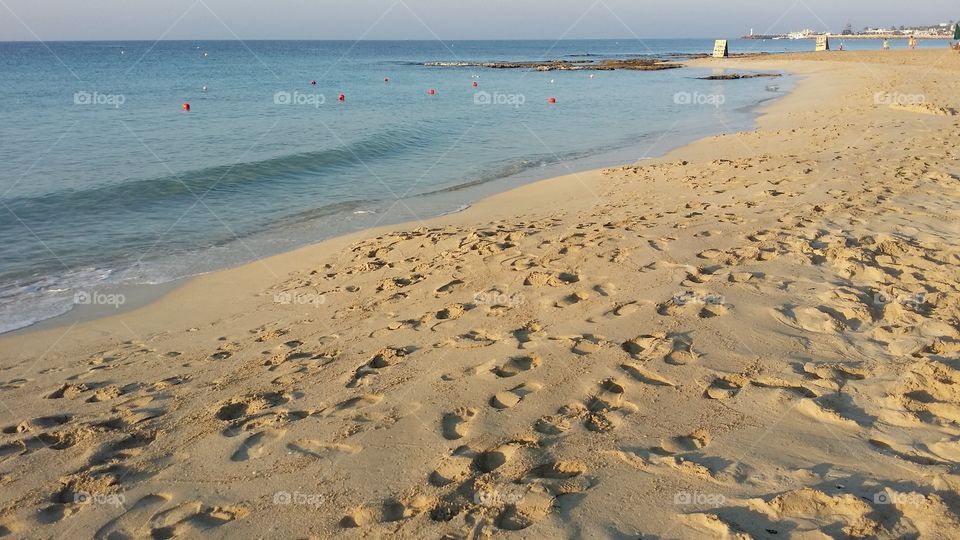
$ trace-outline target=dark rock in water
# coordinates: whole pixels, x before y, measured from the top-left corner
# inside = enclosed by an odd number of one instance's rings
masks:
[[[596,69],[611,70],[621,69],[647,71],[657,70],[674,69],[682,67],[680,64],[664,62],[659,60],[639,59],[629,59],[625,60],[608,60],[602,61]]]
[[[735,73],[731,74],[714,75],[703,77],[699,77],[700,80],[737,80],[742,79],[765,78],[773,78],[780,77],[783,75],[778,73],[774,74],[761,73],[749,74],[744,74]]]
[[[577,70],[606,71],[619,70],[653,71],[679,68],[684,66],[680,64],[652,58],[634,58],[632,59],[609,59],[597,61],[591,60],[557,60],[542,62],[493,62],[477,63],[455,62],[432,62],[424,65],[434,67],[479,67],[491,69],[530,69],[538,71],[572,71]]]

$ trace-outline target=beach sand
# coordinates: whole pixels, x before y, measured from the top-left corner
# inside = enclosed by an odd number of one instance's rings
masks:
[[[766,107],[755,131],[706,138],[654,161],[544,181],[493,197],[460,214],[346,236],[240,268],[195,278],[151,305],[122,315],[0,338],[0,487],[0,536],[59,538],[277,537],[352,538],[947,538],[960,536],[960,145],[957,91],[960,53],[924,50],[809,54],[694,61],[695,65],[789,71],[803,76],[794,92]]]

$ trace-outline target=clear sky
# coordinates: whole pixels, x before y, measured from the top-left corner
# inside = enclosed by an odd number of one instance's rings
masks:
[[[841,31],[849,20],[857,30],[865,27],[940,23],[960,18],[960,4],[955,0],[474,0],[25,0],[0,0],[0,40],[65,40],[256,39],[525,39],[663,37],[737,37],[753,29],[758,33],[775,33],[805,29]]]

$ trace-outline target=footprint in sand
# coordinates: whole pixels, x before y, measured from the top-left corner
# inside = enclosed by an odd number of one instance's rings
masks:
[[[851,380],[863,380],[872,373],[868,370],[857,367],[835,363],[822,363],[806,362],[802,368],[803,372],[819,386],[825,387],[832,390],[839,391]]]
[[[255,341],[261,343],[277,339],[288,334],[290,330],[281,328],[273,328],[262,327],[249,331],[256,336]]]
[[[623,343],[622,348],[636,359],[647,360],[658,357],[670,364],[677,365],[684,365],[694,362],[699,358],[699,354],[693,349],[693,340],[689,335],[682,333],[667,334],[663,332],[659,332],[652,334],[639,336]]]
[[[795,329],[820,333],[834,333],[841,330],[841,325],[835,318],[821,308],[806,307],[802,307],[791,305],[786,305],[773,311],[774,318],[783,324]]]
[[[625,317],[637,312],[641,306],[639,302],[634,301],[618,305],[612,310],[607,314],[611,314],[617,317]]]
[[[534,430],[545,435],[558,435],[569,430],[571,426],[571,423],[569,418],[563,415],[547,415],[538,419],[534,425]]]
[[[286,426],[304,419],[310,415],[310,411],[300,410],[293,411],[281,409],[277,409],[248,417],[239,422],[233,424],[223,431],[225,436],[234,436],[244,431],[248,432],[253,431],[257,431],[266,428],[277,428]]]
[[[603,337],[590,334],[583,335],[559,336],[550,339],[555,340],[564,341],[570,343],[570,351],[579,356],[587,356],[596,353],[610,343]]]
[[[350,445],[334,443],[328,443],[312,439],[301,439],[287,445],[289,450],[315,458],[321,458],[328,457],[335,454],[356,454],[360,452],[362,448]]]
[[[251,416],[261,411],[287,403],[290,399],[288,395],[278,392],[267,392],[269,393],[258,394],[241,398],[237,398],[228,402],[220,407],[215,414],[216,419],[223,421],[231,422]]]
[[[694,451],[702,449],[709,445],[712,438],[709,432],[700,428],[689,435],[673,437],[661,440],[659,447],[653,449],[654,452],[663,455],[670,455]]]
[[[57,415],[34,418],[34,419],[5,427],[2,431],[5,434],[13,434],[29,432],[40,429],[48,429],[57,427],[69,423],[74,416],[67,414]]]
[[[600,391],[589,400],[587,406],[590,411],[613,410],[620,408],[623,402],[623,398],[625,391],[625,387],[614,378],[609,378],[600,383]]]
[[[513,531],[523,530],[546,518],[553,508],[555,499],[547,494],[532,492],[527,494],[519,501],[507,507],[497,518],[496,525],[501,529]]]
[[[731,272],[728,276],[728,281],[732,283],[746,283],[754,279],[758,275],[751,272]]]
[[[19,440],[13,442],[0,445],[0,463],[1,463],[11,458],[25,454],[28,450],[26,443]]]
[[[446,414],[442,421],[442,432],[444,437],[449,440],[457,440],[466,436],[468,432],[469,423],[473,420],[478,411],[476,409],[467,407],[461,407],[451,413]]]
[[[817,398],[818,394],[812,390],[798,384],[776,377],[762,377],[750,381],[751,385],[762,388],[775,389],[784,390],[798,395],[805,398]]]
[[[454,304],[443,309],[436,313],[436,319],[443,321],[459,319],[466,311],[466,307],[462,304]]]
[[[563,308],[577,305],[590,299],[590,294],[584,291],[577,291],[558,300],[554,305],[558,308]]]
[[[553,287],[565,285],[570,285],[581,281],[581,277],[573,273],[560,272],[555,275],[547,272],[533,272],[524,280],[524,285],[537,288],[545,286],[549,286]]]
[[[705,391],[705,396],[711,399],[720,400],[732,398],[739,393],[747,382],[747,377],[740,375],[732,375],[715,379]]]
[[[473,330],[469,332],[444,341],[436,344],[435,348],[443,348],[472,349],[488,347],[500,341],[500,336],[488,332],[484,330]]]
[[[494,471],[503,466],[514,457],[519,448],[533,444],[532,441],[511,441],[487,451],[482,452],[475,457],[474,462],[474,466],[483,473],[489,473]]]
[[[377,352],[369,362],[368,365],[373,368],[380,369],[395,365],[401,362],[410,353],[409,349],[402,348],[386,347]]]
[[[442,487],[464,479],[468,477],[472,471],[472,467],[477,457],[477,453],[466,446],[461,446],[443,460],[429,476],[429,483],[437,487]]]
[[[47,399],[71,399],[76,397],[85,392],[89,391],[90,389],[85,383],[66,383],[47,396]]]
[[[495,360],[489,360],[482,363],[466,368],[459,372],[452,372],[446,373],[441,376],[442,380],[449,381],[459,380],[466,377],[488,376],[485,378],[490,378],[489,375],[494,375],[497,369]]]
[[[375,515],[370,509],[364,508],[356,508],[343,517],[340,522],[340,526],[347,528],[356,528],[365,527],[375,522]]]
[[[111,385],[97,389],[94,395],[87,399],[87,402],[92,403],[107,401],[120,397],[123,393],[122,389],[116,386]]]
[[[691,311],[695,311],[698,318],[704,319],[722,316],[728,313],[728,308],[722,295],[708,292],[698,292],[687,290],[677,294],[670,299],[657,305],[657,313],[662,316],[679,316]]]
[[[392,499],[385,502],[382,509],[381,516],[382,521],[387,522],[396,522],[419,515],[424,513],[436,505],[436,499],[422,495],[416,495],[402,499]]]
[[[580,475],[586,472],[586,466],[581,463],[574,461],[554,461],[536,467],[531,470],[530,474],[533,478],[550,479],[569,479]]]
[[[597,392],[587,400],[585,408],[582,412],[578,409],[572,409],[575,414],[585,415],[584,425],[591,431],[602,433],[612,431],[620,424],[622,416],[636,410],[636,406],[623,399],[627,388],[615,378],[610,378],[601,382]]]
[[[383,400],[383,396],[378,394],[368,394],[346,400],[338,404],[335,408],[336,411],[353,410],[359,409],[374,405]]]
[[[18,389],[22,387],[31,380],[28,379],[18,378],[17,379],[7,380],[9,381],[0,382],[0,391],[8,391]]]
[[[492,370],[494,374],[501,378],[508,378],[513,377],[519,374],[539,367],[543,360],[535,354],[530,356],[523,356],[513,357],[503,365],[497,367]]]
[[[671,342],[666,333],[662,332],[657,333],[642,335],[624,342],[622,346],[623,350],[635,357],[639,359],[649,359],[656,356],[663,357],[671,351]]]
[[[170,501],[172,497],[167,494],[149,494],[139,499],[122,514],[118,517],[110,521],[102,527],[94,534],[94,538],[122,539],[127,538],[143,538],[151,536],[147,528],[151,517],[158,507]]]
[[[239,448],[234,453],[231,457],[231,461],[245,461],[259,459],[265,455],[285,434],[287,430],[281,429],[268,429],[250,436],[241,443]]]
[[[697,361],[700,355],[694,350],[692,338],[684,334],[674,334],[672,337],[671,350],[663,360],[669,364],[676,365],[684,365]]]
[[[490,405],[498,409],[508,409],[518,404],[529,395],[540,390],[542,385],[535,382],[531,382],[522,384],[508,391],[498,393],[490,399]]]
[[[249,514],[249,509],[241,506],[209,506],[197,501],[182,504],[155,514],[148,522],[151,528],[150,534],[151,538],[172,538],[180,536],[195,537],[212,534],[211,529],[245,517]]]
[[[436,296],[444,296],[450,294],[455,291],[461,289],[465,286],[465,282],[459,279],[455,279],[435,290]]]
[[[81,442],[92,437],[93,432],[87,428],[81,428],[79,429],[68,429],[55,432],[40,433],[34,438],[27,441],[29,448],[37,445],[54,450],[64,450],[75,446]]]
[[[726,254],[722,251],[715,249],[709,249],[699,253],[697,256],[702,259],[711,260],[715,260],[725,256]]]
[[[387,347],[378,351],[369,361],[358,368],[347,385],[348,388],[355,388],[368,385],[373,377],[381,370],[401,363],[411,353],[411,348],[401,348]]]
[[[638,381],[648,385],[673,387],[676,386],[672,381],[646,368],[639,364],[633,363],[624,363],[620,367]]]

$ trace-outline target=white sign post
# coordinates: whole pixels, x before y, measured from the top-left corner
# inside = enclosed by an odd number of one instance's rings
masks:
[[[714,58],[722,58],[729,57],[728,44],[727,40],[716,40],[713,55]]]
[[[816,44],[816,52],[828,51],[830,50],[829,37],[826,35],[822,35],[817,37]]]

